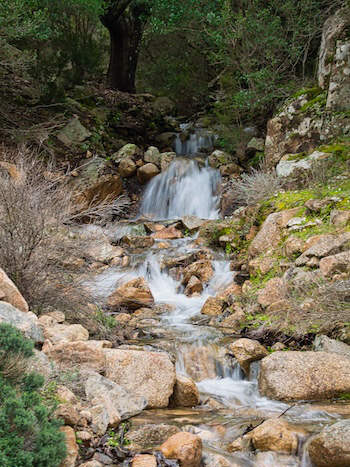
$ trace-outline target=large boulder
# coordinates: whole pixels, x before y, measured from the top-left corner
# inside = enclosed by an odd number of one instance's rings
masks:
[[[73,325],[65,324],[56,324],[53,326],[44,327],[44,337],[50,341],[51,341],[53,345],[65,342],[83,341],[87,341],[89,338],[89,333],[82,325],[78,324],[71,324]]]
[[[250,363],[260,360],[268,355],[268,351],[256,340],[249,339],[245,338],[241,338],[230,344],[229,348],[235,357],[244,372],[248,375],[250,367]]]
[[[117,174],[106,174],[98,177],[97,181],[91,181],[90,183],[86,183],[77,193],[75,200],[79,211],[84,210],[101,203],[112,203],[123,191],[123,186],[121,177]]]
[[[125,307],[129,309],[134,310],[138,309],[142,307],[152,307],[154,304],[154,299],[151,291],[146,281],[141,277],[132,280],[126,283],[119,287],[109,296],[108,301],[108,306],[114,309],[117,309],[121,307]]]
[[[312,438],[308,445],[308,452],[312,462],[315,467],[346,467],[350,465],[350,420],[342,420],[326,427],[318,434]]]
[[[41,343],[45,340],[43,334],[38,324],[38,320],[37,316],[33,313],[29,312],[24,312],[19,310],[10,304],[2,301],[0,301],[0,323],[7,323],[19,329],[28,338],[32,339],[36,343]]]
[[[331,353],[335,353],[340,355],[344,355],[350,358],[350,346],[343,342],[338,340],[332,339],[324,335],[320,335],[315,338],[313,345],[315,351],[321,351]]]
[[[202,442],[199,436],[186,432],[181,432],[172,436],[160,446],[160,450],[166,458],[173,459],[177,459],[179,462],[181,467],[199,467],[201,462],[202,452]]]
[[[106,363],[106,377],[115,382],[135,397],[142,397],[146,399],[148,408],[163,408],[168,406],[170,397],[173,392],[176,377],[175,373],[175,369],[168,355],[164,353],[149,352],[145,351],[129,350],[110,349],[105,351]]]
[[[324,160],[329,158],[331,154],[318,151],[314,151],[309,155],[299,159],[295,159],[295,155],[287,154],[281,158],[280,162],[276,165],[276,173],[278,177],[290,177],[296,175],[301,171],[310,171],[316,161]]]
[[[57,345],[44,347],[44,350],[47,356],[58,364],[64,367],[71,367],[78,366],[82,369],[90,369],[100,373],[104,372],[105,368],[105,361],[104,346],[106,345],[105,341],[91,341],[64,342]]]
[[[138,169],[137,174],[138,179],[141,184],[145,184],[146,183],[157,175],[159,174],[159,170],[157,166],[155,164],[151,163],[147,163]]]
[[[23,312],[28,312],[29,310],[28,304],[16,286],[12,281],[7,275],[4,270],[0,268],[0,300],[4,301],[12,305],[19,310]]]
[[[261,394],[272,399],[291,401],[296,400],[323,400],[341,396],[342,394],[350,392],[350,358],[333,353],[321,352],[278,351],[262,359],[259,377],[259,387]]]
[[[225,302],[224,300],[218,297],[208,297],[203,306],[201,310],[201,313],[209,316],[220,316],[222,313],[224,308]]]
[[[258,233],[253,240],[249,247],[248,252],[251,257],[254,257],[272,248],[276,247],[282,238],[282,229],[285,228],[290,220],[297,215],[299,208],[292,209],[270,214],[262,225]]]
[[[143,397],[138,397],[127,391],[118,384],[94,372],[87,373],[84,386],[87,399],[94,405],[103,405],[106,409],[109,415],[109,425],[113,426],[119,423],[120,420],[127,419],[141,412],[146,407],[147,403],[146,399]]]
[[[112,155],[112,159],[116,162],[120,162],[124,159],[129,159],[134,160],[141,156],[142,152],[138,146],[134,144],[130,143],[125,145],[120,149],[119,148],[118,152]]]

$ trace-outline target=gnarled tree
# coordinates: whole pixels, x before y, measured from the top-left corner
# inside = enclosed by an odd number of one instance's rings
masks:
[[[102,24],[108,29],[110,36],[110,59],[107,78],[109,86],[115,89],[126,92],[135,92],[135,78],[140,46],[145,25],[150,14],[150,2],[145,1],[125,0],[111,0],[101,18]]]

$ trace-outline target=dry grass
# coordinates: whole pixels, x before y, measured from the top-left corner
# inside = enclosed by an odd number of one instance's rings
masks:
[[[232,198],[237,203],[241,205],[253,206],[264,200],[269,198],[281,189],[281,182],[274,172],[269,172],[262,168],[254,169],[249,173],[244,173],[239,180],[232,180],[229,192],[232,192]]]

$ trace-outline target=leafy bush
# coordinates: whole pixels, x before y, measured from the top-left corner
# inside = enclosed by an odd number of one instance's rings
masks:
[[[44,405],[39,391],[43,384],[44,380],[42,376],[34,373],[28,374],[18,373],[9,380],[6,376],[6,364],[1,357],[0,376],[0,466],[5,467],[59,467],[66,454],[66,448],[63,435],[59,430],[60,422],[52,418],[53,407],[48,407]],[[6,355],[6,360],[22,359],[25,365],[25,360],[32,355],[33,344],[28,339],[24,338],[18,330],[9,325],[1,323],[0,328],[0,356]]]

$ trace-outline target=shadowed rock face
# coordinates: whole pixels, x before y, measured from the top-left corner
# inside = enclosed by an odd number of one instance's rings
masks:
[[[322,352],[281,352],[279,351],[265,358],[261,362],[261,368],[259,378],[259,388],[262,394],[273,399],[290,401],[295,400],[323,400],[339,396],[350,391],[350,358],[332,353]]]

